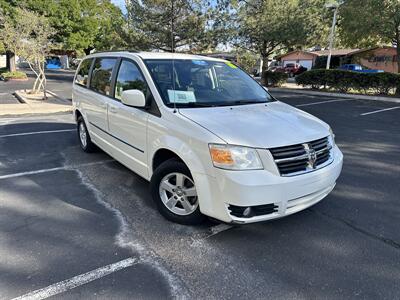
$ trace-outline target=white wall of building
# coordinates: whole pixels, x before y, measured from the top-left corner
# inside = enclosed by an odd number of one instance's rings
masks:
[[[2,68],[6,67],[6,55],[0,55],[0,68]]]

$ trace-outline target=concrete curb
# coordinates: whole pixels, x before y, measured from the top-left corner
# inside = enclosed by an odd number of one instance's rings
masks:
[[[59,99],[60,100],[67,101],[71,102],[71,100],[64,98],[49,90],[46,90],[46,94],[47,93],[51,95],[55,98]]]
[[[14,96],[22,103],[14,104],[2,104],[0,111],[0,117],[13,117],[27,115],[44,115],[66,113],[71,113],[72,109],[71,101],[57,97],[57,98],[52,95],[49,99],[45,101],[41,100],[32,100],[24,97],[24,95],[19,91],[15,91]]]
[[[16,91],[13,93],[14,95],[20,103],[26,103],[25,100],[25,98],[21,96],[19,92],[17,91]]]
[[[293,93],[308,95],[321,96],[326,96],[338,98],[345,98],[361,100],[383,101],[388,102],[400,103],[400,98],[395,98],[379,96],[357,95],[359,94],[346,94],[338,93],[324,92],[305,90],[298,89],[284,88],[269,88],[270,91],[277,91]]]

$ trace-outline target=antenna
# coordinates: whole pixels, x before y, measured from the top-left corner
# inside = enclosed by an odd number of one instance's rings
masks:
[[[174,1],[176,0],[171,0],[171,43],[172,61],[172,73],[173,91],[173,95],[174,109],[174,113],[176,113],[176,102],[175,79],[175,73],[174,54],[175,50],[174,49]]]

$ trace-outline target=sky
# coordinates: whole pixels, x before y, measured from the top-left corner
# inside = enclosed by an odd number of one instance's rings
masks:
[[[126,11],[125,0],[111,0],[112,3],[121,8],[122,12],[125,13],[126,13]]]

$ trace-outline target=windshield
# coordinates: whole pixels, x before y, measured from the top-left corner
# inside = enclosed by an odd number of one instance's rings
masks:
[[[165,104],[170,107],[189,107],[217,106],[238,105],[257,103],[264,103],[273,100],[267,91],[247,74],[235,65],[229,62],[202,60],[165,59],[161,60],[154,60],[148,59],[145,62],[160,93]]]

